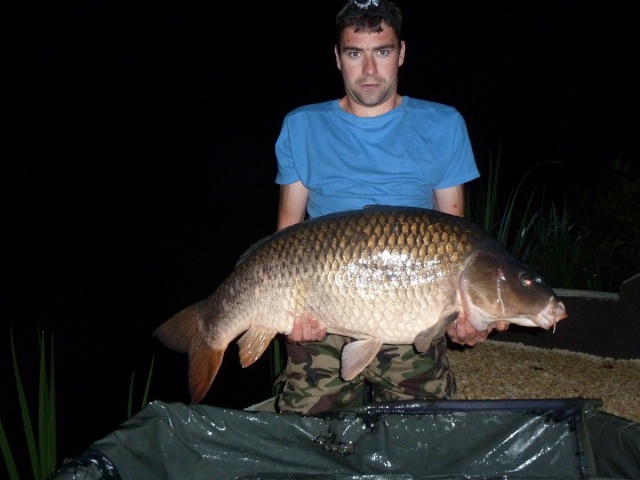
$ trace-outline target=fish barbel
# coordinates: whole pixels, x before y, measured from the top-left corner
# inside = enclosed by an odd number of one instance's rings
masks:
[[[567,316],[564,306],[550,287],[528,266],[517,259],[486,231],[468,220],[440,212],[421,208],[376,206],[317,217],[279,231],[257,243],[245,253],[232,272],[209,297],[178,312],[153,332],[167,348],[189,353],[189,388],[192,403],[199,403],[208,391],[220,367],[227,345],[238,337],[240,363],[246,368],[259,358],[277,333],[290,334],[296,318],[306,315],[315,316],[328,332],[355,338],[343,350],[340,375],[346,380],[353,378],[373,359],[383,344],[414,344],[418,351],[425,352],[434,338],[444,335],[447,328],[462,311],[475,330],[485,330],[497,321],[548,329]]]

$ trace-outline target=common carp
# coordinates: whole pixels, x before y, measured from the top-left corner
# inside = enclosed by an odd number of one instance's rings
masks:
[[[434,338],[444,335],[448,326],[463,312],[476,330],[485,330],[497,321],[548,329],[567,316],[564,306],[550,287],[528,266],[517,259],[486,231],[468,220],[440,212],[421,208],[378,206],[317,217],[289,227],[263,239],[246,252],[231,273],[209,297],[179,312],[157,328],[154,333],[167,348],[189,353],[189,388],[192,403],[199,403],[208,391],[218,371],[228,344],[238,337],[240,364],[246,368],[259,358],[277,333],[290,334],[295,319],[304,315],[316,317],[329,333],[344,335],[356,339],[344,348],[341,361],[341,375],[346,381],[356,376],[375,356],[383,344],[414,344],[418,351],[425,352]]]

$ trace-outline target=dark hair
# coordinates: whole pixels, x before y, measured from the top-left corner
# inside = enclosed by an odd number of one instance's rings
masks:
[[[361,31],[378,33],[382,31],[382,22],[385,21],[391,26],[399,40],[401,39],[402,15],[400,8],[391,1],[382,0],[366,2],[366,6],[361,6],[354,0],[349,0],[341,9],[336,17],[336,42],[339,47],[341,36],[343,31],[348,28],[352,28],[357,32]]]

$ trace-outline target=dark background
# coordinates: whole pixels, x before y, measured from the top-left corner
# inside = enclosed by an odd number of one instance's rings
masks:
[[[54,334],[60,458],[77,454],[118,427],[125,418],[130,377],[135,370],[135,394],[141,397],[152,356],[155,360],[150,399],[187,402],[187,356],[167,351],[150,335],[154,328],[180,309],[208,295],[227,276],[239,255],[252,243],[274,231],[277,205],[275,142],[284,114],[299,105],[337,98],[344,93],[333,55],[333,19],[342,1],[304,0],[269,2],[194,2],[177,6],[164,3],[60,2],[27,6],[4,5],[1,23],[3,52],[2,149],[2,329],[0,333],[0,416],[16,449],[22,442],[11,367],[9,325],[13,328],[23,379],[34,399],[39,330]],[[562,194],[575,184],[597,184],[617,156],[638,164],[638,67],[640,4],[636,0],[603,2],[569,1],[513,2],[403,1],[407,55],[400,82],[400,93],[456,106],[465,118],[481,171],[502,142],[502,163],[509,190],[533,164],[557,162],[542,168],[546,188]],[[234,344],[205,403],[242,409],[268,397],[271,391],[267,356],[246,371],[239,368]]]

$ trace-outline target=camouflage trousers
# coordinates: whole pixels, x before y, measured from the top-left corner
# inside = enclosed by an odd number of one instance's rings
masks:
[[[365,382],[369,383],[372,402],[423,399],[439,399],[453,396],[456,392],[455,380],[446,355],[446,339],[442,337],[434,341],[426,353],[418,353],[412,345],[383,345],[377,356],[360,374],[350,381],[344,381],[340,376],[340,357],[343,346],[352,339],[337,335],[327,335],[323,341],[298,344],[287,343],[288,362],[279,380],[285,382],[283,389],[277,400],[277,407],[280,412],[296,412],[306,414],[313,414],[331,410],[360,406],[368,402],[365,398]]]

